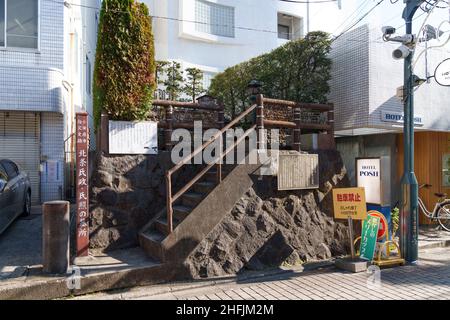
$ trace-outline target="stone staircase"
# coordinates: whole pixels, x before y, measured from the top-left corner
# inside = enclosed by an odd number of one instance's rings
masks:
[[[240,165],[236,166],[222,166],[222,172],[223,178],[221,183],[217,185],[217,171],[213,168],[205,174],[203,178],[193,185],[190,190],[181,196],[173,206],[173,232],[169,233],[166,209],[161,210],[159,214],[142,228],[139,237],[140,246],[149,256],[162,262],[178,262],[186,258],[196,247],[233,207],[253,183],[251,175],[258,167],[257,165]]]
[[[182,195],[177,204],[173,206],[173,218],[174,228],[187,218],[192,211],[216,186],[217,172],[212,170],[205,175],[204,179],[193,186],[190,191]],[[168,234],[167,215],[164,209],[156,220],[152,222],[150,228],[145,228],[145,231],[142,236],[144,237],[148,237],[153,240],[158,240],[160,241],[165,238]],[[223,174],[227,174],[223,170]]]

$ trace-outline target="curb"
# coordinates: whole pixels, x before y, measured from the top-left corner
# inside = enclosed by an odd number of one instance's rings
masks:
[[[419,244],[419,250],[424,250],[428,249],[437,248],[449,247],[450,245],[450,240],[440,240],[442,241],[438,241],[431,243],[422,245],[420,246]]]
[[[157,284],[164,281],[165,270],[160,265],[147,267],[130,268],[93,274],[88,274],[80,278],[81,290],[69,289],[67,285],[67,278],[61,277],[49,280],[19,280],[0,286],[0,300],[43,300],[60,298],[87,294],[101,291],[119,289],[129,287],[145,285]]]
[[[149,287],[144,296],[149,297],[181,292],[191,290],[237,283],[244,283],[255,279],[266,278],[271,279],[283,274],[292,273],[314,272],[321,269],[334,267],[334,259],[324,261],[308,263],[303,266],[295,267],[288,269],[271,269],[263,271],[255,271],[250,273],[238,275],[234,275],[196,280],[184,280],[155,284],[154,283],[150,289]],[[127,289],[125,288],[120,288],[114,293],[109,292],[107,295],[105,291],[99,292],[110,298],[115,296],[116,299],[121,300],[121,289]],[[139,287],[146,286],[146,284],[136,286],[137,291]],[[136,298],[140,297],[138,292],[135,296]]]

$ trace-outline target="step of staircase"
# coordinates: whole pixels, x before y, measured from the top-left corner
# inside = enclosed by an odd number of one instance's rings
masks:
[[[182,201],[182,205],[194,208],[195,207],[204,199],[205,195],[204,193],[190,192],[186,193],[181,196]]]
[[[169,227],[168,227],[166,215],[163,215],[155,221],[154,226],[155,229],[164,235],[166,235],[166,237],[169,233]],[[180,222],[177,218],[173,217],[173,228],[175,228]]]
[[[142,249],[146,252],[152,257],[157,259],[160,261],[164,261],[164,255],[161,243],[165,238],[167,236],[155,229],[151,229],[143,233],[139,233],[139,242]]]
[[[209,170],[204,176],[204,180],[208,182],[216,183],[217,181],[217,171],[213,170]],[[222,173],[223,175],[223,172]]]
[[[195,192],[200,193],[206,194],[210,192],[217,184],[215,182],[207,181],[200,181],[202,182],[197,182],[194,186],[194,188],[193,188]]]
[[[180,205],[175,205],[177,206],[173,206],[173,214],[174,218],[180,221],[180,222],[184,220],[189,214],[192,210],[193,208],[188,206]]]

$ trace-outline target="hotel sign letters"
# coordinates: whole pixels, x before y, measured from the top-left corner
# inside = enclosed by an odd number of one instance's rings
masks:
[[[88,113],[77,113],[76,116],[76,210],[76,244],[77,256],[88,256],[89,236],[89,184],[88,161],[89,136],[88,121]]]

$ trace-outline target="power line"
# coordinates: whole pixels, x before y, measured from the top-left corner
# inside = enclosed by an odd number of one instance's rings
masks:
[[[327,3],[336,2],[339,0],[326,0],[310,1],[306,0],[302,1],[286,0],[280,0],[278,1],[291,3],[306,4],[314,4]]]
[[[266,29],[259,29],[250,27],[240,26],[236,26],[224,24],[215,24],[204,22],[199,21],[182,19],[164,16],[150,15],[149,16],[154,19],[159,19],[163,20],[181,22],[192,23],[201,25],[205,25],[217,27],[225,27],[232,28],[236,30],[253,31],[267,33],[278,34],[278,31]],[[41,0],[43,1],[55,3],[64,5],[82,7],[82,8],[91,9],[99,11],[102,9],[97,7],[80,4],[71,3],[66,1],[48,0]],[[129,14],[129,12],[125,11],[110,9],[106,9],[106,12],[110,12],[124,14]],[[317,3],[334,2],[337,0],[325,0],[320,2],[314,2]],[[291,35],[296,33],[292,33],[288,33]]]
[[[336,40],[351,29],[368,16],[376,8],[382,3],[385,1],[383,0],[381,0],[375,4],[371,9],[353,24],[342,32],[331,41],[334,41]]]
[[[348,17],[344,19],[344,21],[335,29],[337,30],[339,29],[346,24],[346,22],[350,20],[355,14],[359,15],[360,12],[357,11],[362,11],[362,8],[369,3],[370,0],[364,0]]]

